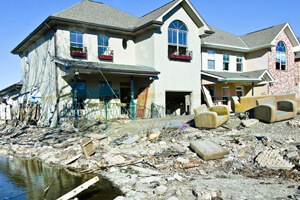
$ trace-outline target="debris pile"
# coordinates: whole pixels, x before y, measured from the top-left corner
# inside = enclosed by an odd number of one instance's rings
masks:
[[[222,127],[207,130],[194,128],[191,115],[179,118],[172,118],[125,121],[126,123],[119,121],[80,121],[76,129],[69,123],[60,128],[48,128],[33,126],[17,126],[12,123],[0,125],[0,154],[6,156],[17,156],[36,159],[74,169],[81,173],[99,173],[107,177],[126,194],[126,199],[246,199],[261,199],[294,197],[298,191],[289,186],[297,183],[300,179],[299,166],[299,155],[300,143],[299,126],[295,125],[299,123],[300,115],[292,120],[270,124],[266,124],[255,121],[243,121],[238,118],[232,118]],[[115,199],[125,199],[125,197],[119,197]],[[285,187],[284,193],[280,188]],[[264,184],[263,190],[260,184]]]

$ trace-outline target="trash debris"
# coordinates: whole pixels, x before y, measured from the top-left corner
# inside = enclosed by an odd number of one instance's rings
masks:
[[[126,144],[129,145],[138,141],[137,140],[136,138],[129,138],[127,139],[126,140],[122,142],[122,144]]]
[[[259,120],[255,119],[249,119],[245,120],[242,120],[242,122],[243,126],[248,127],[249,127],[253,126],[259,122]]]
[[[165,122],[164,129],[179,129],[181,127],[182,121],[170,121],[166,123]]]
[[[83,139],[80,145],[85,155],[86,156],[88,156],[86,157],[93,155],[91,154],[95,153],[95,148],[93,144],[93,141],[90,139]]]
[[[97,140],[101,140],[107,138],[107,135],[103,134],[89,133],[90,134],[86,134],[85,137],[87,137]]]
[[[274,170],[283,169],[292,169],[294,166],[291,162],[284,160],[284,158],[279,154],[277,150],[266,150],[261,152],[257,155],[257,156],[255,160],[261,167],[265,167],[269,169],[276,169]]]
[[[72,198],[83,191],[87,189],[98,181],[99,181],[99,177],[97,176],[93,178],[77,187],[71,191],[57,199],[58,200],[68,200]]]
[[[202,140],[204,141],[191,142],[190,144],[190,148],[196,152],[203,160],[209,160],[214,159],[223,158],[224,156],[229,154],[229,151],[221,146],[212,141],[208,140]]]

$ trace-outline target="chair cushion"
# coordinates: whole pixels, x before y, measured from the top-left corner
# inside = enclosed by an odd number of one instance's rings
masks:
[[[198,112],[198,114],[210,111],[206,108],[203,109]]]
[[[260,104],[262,105],[271,105],[275,106],[275,102],[273,101],[267,101],[269,102],[264,102]]]
[[[227,120],[227,116],[225,115],[218,115],[218,125],[220,125],[226,122]]]

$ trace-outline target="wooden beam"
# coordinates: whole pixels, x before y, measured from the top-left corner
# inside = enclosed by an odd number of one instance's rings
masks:
[[[99,182],[99,177],[97,176],[93,178],[77,187],[71,191],[57,199],[58,200],[68,200],[72,198],[83,191],[87,189],[92,185],[96,183],[98,180]]]

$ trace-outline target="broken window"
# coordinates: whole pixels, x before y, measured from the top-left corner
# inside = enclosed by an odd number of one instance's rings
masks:
[[[224,100],[224,104],[228,104],[227,103],[229,100],[230,95],[230,91],[228,86],[224,86],[226,87],[222,87],[222,100]]]
[[[83,109],[84,109],[84,102],[86,99],[86,85],[84,81],[77,81],[75,86],[75,82],[73,80],[72,82],[72,92],[74,96],[75,94],[75,90],[77,90],[77,100],[78,108]],[[76,98],[75,95],[74,98]],[[75,103],[74,101],[73,104]]]
[[[240,97],[243,96],[244,96],[243,87],[244,86],[236,86],[236,96]]]
[[[112,91],[110,87],[111,83],[107,84],[106,82],[99,82],[99,97],[100,101],[108,101],[112,99],[113,95],[112,96]]]

